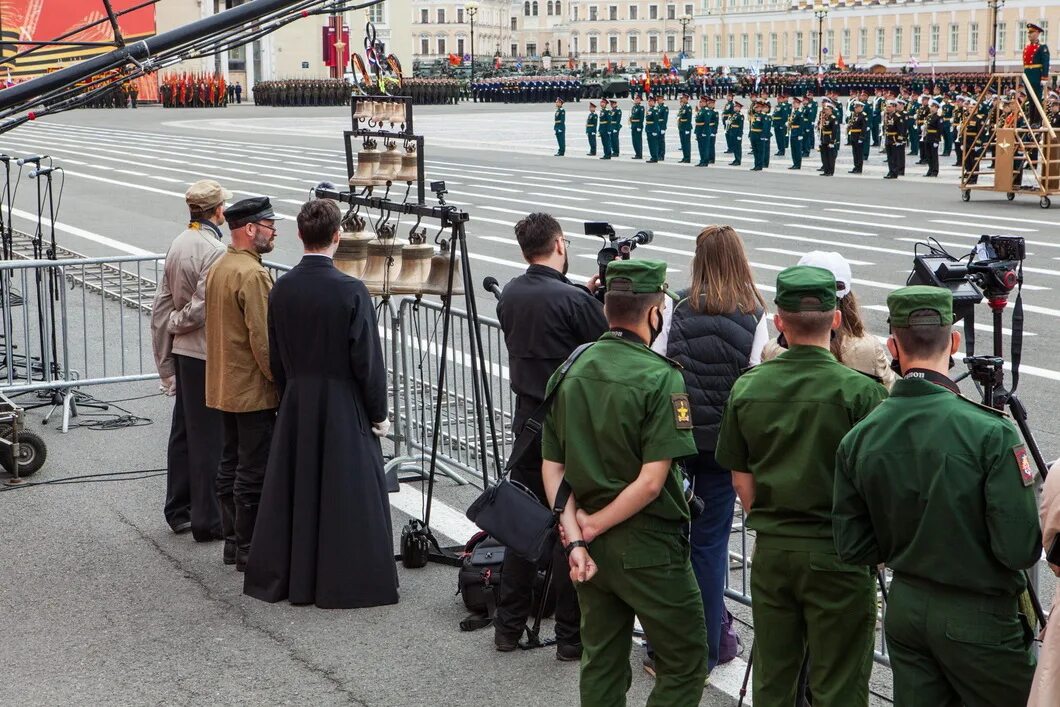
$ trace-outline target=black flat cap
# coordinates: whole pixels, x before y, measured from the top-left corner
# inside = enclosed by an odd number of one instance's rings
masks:
[[[252,197],[235,202],[224,211],[224,216],[230,229],[239,228],[247,224],[263,220],[278,220],[268,197]]]

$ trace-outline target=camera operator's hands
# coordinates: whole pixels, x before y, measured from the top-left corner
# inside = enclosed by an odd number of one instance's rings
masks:
[[[599,536],[600,530],[593,521],[593,516],[587,513],[583,510],[579,509],[576,514],[576,520],[581,530],[583,540],[590,543]]]
[[[586,286],[590,293],[595,295],[601,284],[601,279],[599,273],[597,273],[590,277],[586,283]]]
[[[571,552],[569,556],[570,576],[573,583],[581,583],[590,581],[595,575],[597,571],[597,566],[589,554],[588,550],[583,547],[576,547]]]

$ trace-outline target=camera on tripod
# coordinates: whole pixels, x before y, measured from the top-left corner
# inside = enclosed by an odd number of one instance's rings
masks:
[[[607,241],[604,247],[598,252],[597,261],[599,271],[600,285],[596,292],[598,297],[602,300],[606,290],[606,269],[611,262],[617,259],[628,260],[633,250],[639,245],[645,245],[653,242],[654,234],[649,230],[643,230],[639,231],[629,238],[622,239],[618,237],[612,225],[606,222],[584,222],[584,235],[600,236]]]
[[[962,319],[971,307],[983,300],[984,295],[994,306],[1007,300],[1009,293],[1022,281],[1021,264],[1026,256],[1025,240],[1021,236],[983,235],[969,254],[959,259],[952,256],[936,242],[925,244],[930,251],[926,254],[914,253],[914,268],[906,283],[949,288],[953,294],[955,318]]]

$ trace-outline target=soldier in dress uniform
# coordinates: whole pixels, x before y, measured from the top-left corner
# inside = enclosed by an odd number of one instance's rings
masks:
[[[707,160],[708,164],[714,164],[716,161],[716,138],[719,127],[719,115],[715,108],[715,98],[712,96],[707,96],[707,135],[706,139],[707,155]]]
[[[599,117],[596,112],[596,105],[590,101],[589,106],[589,112],[587,116],[586,131],[589,148],[588,156],[596,156],[596,137]]]
[[[780,93],[777,104],[772,113],[772,128],[776,142],[777,151],[775,156],[783,156],[788,148],[789,138],[788,122],[793,109],[791,104],[788,101],[788,97],[786,93]]]
[[[726,94],[726,101],[721,114],[722,124],[726,132],[726,149],[723,154],[733,154],[734,150],[729,132],[729,120],[733,114],[737,112],[735,100],[731,91]]]
[[[733,160],[728,164],[731,166],[740,166],[742,159],[742,143],[744,122],[743,105],[737,101],[733,101],[733,111],[730,115],[726,124],[726,137],[733,155]]]
[[[648,163],[658,163],[658,111],[654,96],[648,94],[648,107],[645,117],[645,134],[648,146],[649,154],[649,158]]]
[[[599,138],[603,153],[600,159],[607,160],[611,159],[611,149],[612,147],[610,122],[612,113],[608,99],[602,99],[600,106],[600,114],[598,128]]]
[[[669,108],[661,97],[657,99],[657,126],[658,132],[657,145],[658,161],[662,162],[665,158],[666,146],[666,131],[668,127]]]
[[[611,143],[611,153],[612,157],[618,157],[620,153],[620,132],[622,128],[622,111],[619,106],[617,100],[610,100],[611,110],[611,117],[609,123]]]
[[[891,397],[860,422],[842,440],[836,456],[832,529],[839,558],[849,563],[874,566],[885,562],[894,572],[884,625],[892,664],[895,705],[1026,705],[1035,667],[1030,624],[1020,613],[1020,596],[1027,587],[1022,570],[1034,566],[1042,552],[1034,484],[1036,473],[1031,456],[1005,413],[965,399],[947,373],[960,346],[960,335],[953,330],[952,294],[945,288],[912,285],[892,292],[887,299],[891,332],[887,345],[903,376],[892,386]]]
[[[835,553],[832,516],[836,448],[844,435],[887,397],[886,389],[876,379],[842,365],[829,351],[830,334],[840,325],[835,274],[822,268],[795,265],[777,274],[775,323],[788,341],[786,352],[747,371],[735,382],[725,408],[717,441],[716,460],[722,467],[732,469],[733,484],[756,538],[751,576],[752,610],[756,632],[753,654],[753,703],[766,707],[789,707],[796,703],[796,687],[806,651],[811,655],[808,679],[815,707],[867,707],[877,607],[872,574],[867,567],[846,564]]]
[[[709,132],[707,127],[709,116],[709,111],[707,107],[707,100],[706,96],[701,96],[698,102],[698,107],[695,114],[694,125],[694,133],[696,141],[699,160],[696,165],[698,167],[705,167],[709,165],[708,156],[708,147],[707,143]]]
[[[866,141],[868,129],[868,122],[864,113],[864,102],[856,101],[852,103],[853,110],[847,128],[848,141],[851,147],[854,167],[848,172],[858,174],[863,173],[864,151],[864,145]]]
[[[925,120],[923,128],[924,135],[923,150],[922,154],[928,166],[926,177],[937,177],[939,168],[939,143],[943,128],[942,121],[939,109],[940,105],[938,101],[930,101],[929,106],[929,112]]]
[[[682,93],[680,97],[680,105],[677,117],[677,125],[682,158],[678,163],[691,164],[691,140],[693,124],[693,113],[688,94]]]
[[[820,125],[820,142],[819,147],[821,154],[822,166],[820,170],[823,176],[833,176],[839,139],[839,124],[834,115],[834,104],[829,101],[823,104]]]
[[[632,146],[634,153],[632,159],[637,160],[642,158],[644,121],[645,117],[645,111],[639,91],[634,97],[629,119]]]
[[[904,119],[898,108],[898,101],[890,100],[887,104],[883,127],[885,149],[887,157],[888,172],[884,179],[894,179],[904,174],[904,161],[905,155],[904,148],[905,140]]]
[[[787,127],[790,143],[792,165],[787,169],[792,170],[800,170],[803,156],[803,149],[804,131],[803,127],[804,113],[802,107],[802,99],[797,96],[792,98],[792,106],[788,118]]]
[[[749,117],[748,130],[748,137],[754,163],[750,171],[761,171],[768,166],[769,146],[768,139],[771,129],[771,123],[764,109],[765,105],[761,100],[756,100],[752,105],[752,111]]]
[[[708,670],[703,605],[691,565],[685,530],[690,518],[677,459],[696,454],[690,405],[679,366],[648,348],[663,326],[663,304],[667,291],[665,262],[635,259],[614,261],[607,267],[605,309],[610,330],[581,354],[564,375],[554,374],[547,387],[556,394],[542,431],[543,481],[549,501],[564,508],[561,518],[572,579],[575,583],[582,612],[581,637],[583,648],[580,681],[581,705],[607,707],[623,704],[631,681],[630,656],[634,618],[638,618],[655,652],[656,682],[647,704],[689,707],[700,703]],[[570,489],[569,502],[558,497],[562,487]]]
[[[1040,42],[1040,37],[1044,30],[1038,25],[1033,23],[1027,23],[1028,42],[1023,51],[1023,73],[1039,101],[1043,102],[1043,88],[1048,87],[1049,63],[1049,48]],[[1031,102],[1028,115],[1031,119],[1032,124],[1040,124],[1040,118],[1036,120],[1037,110]]]
[[[804,119],[803,123],[805,131],[805,138],[803,142],[803,158],[808,157],[815,147],[816,134],[815,133],[818,120],[818,104],[815,98],[812,90],[807,90],[804,105]]]
[[[564,156],[565,152],[565,115],[564,100],[558,97],[555,102],[556,108],[554,118],[554,130],[557,142],[557,151],[555,156]]]

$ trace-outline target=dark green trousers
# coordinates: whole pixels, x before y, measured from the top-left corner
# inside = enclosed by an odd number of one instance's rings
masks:
[[[642,156],[642,140],[643,130],[633,128],[631,131],[632,147],[634,152],[634,156],[638,158]]]
[[[843,564],[828,548],[830,540],[811,549],[795,540],[759,536],[754,553],[751,575],[752,613],[756,629],[753,665],[753,702],[756,707],[791,707],[795,702],[799,675],[807,649],[810,656],[809,685],[815,707],[866,707],[868,703],[868,684],[872,666],[876,605],[873,577],[868,568]]]
[[[1003,707],[1027,704],[1036,664],[1019,617],[1016,597],[989,597],[896,576],[890,590],[885,629],[893,673],[895,706],[905,707]]]
[[[701,595],[690,563],[689,546],[678,524],[666,530],[636,523],[644,517],[638,516],[598,537],[591,544],[590,553],[598,567],[598,573],[591,581],[577,586],[581,614],[581,635],[583,654],[581,664],[580,691],[582,707],[614,707],[626,704],[625,696],[631,683],[630,655],[634,617],[638,617],[653,648],[656,671],[655,685],[647,701],[647,707],[692,707],[700,703],[708,671],[706,634]]]

